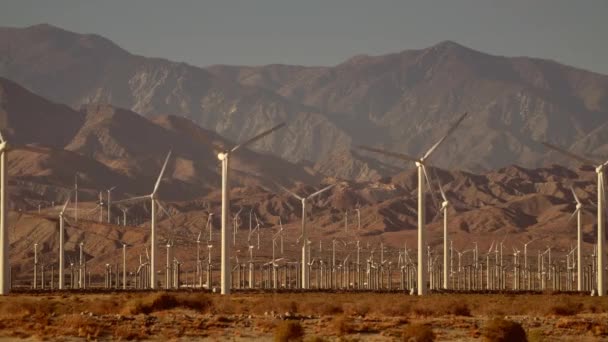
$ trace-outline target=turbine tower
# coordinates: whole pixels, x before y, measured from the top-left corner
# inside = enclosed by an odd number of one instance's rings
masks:
[[[68,204],[69,204],[70,199],[69,195],[59,215],[59,280],[58,287],[60,291],[64,289],[65,274],[64,276],[64,262],[65,252],[64,248],[65,232],[65,219],[64,214]]]
[[[169,151],[167,155],[159,175],[154,186],[152,193],[148,195],[140,196],[113,202],[116,204],[127,202],[141,201],[149,199],[151,203],[151,236],[150,241],[151,247],[150,270],[150,289],[157,289],[156,278],[156,265],[157,247],[156,224],[155,218],[156,214],[156,206],[158,202],[156,198],[156,194],[163,177],[167,165],[173,151]]]
[[[6,222],[8,217],[7,212],[7,200],[6,196],[7,182],[7,153],[8,145],[0,133],[0,267],[1,271],[0,288],[0,295],[7,295],[10,291],[10,275],[9,252],[9,245],[8,230]]]
[[[440,209],[438,213],[440,212],[443,213],[443,289],[448,289],[448,257],[447,234],[447,213],[449,202],[443,189],[441,182],[435,171],[434,176],[438,180],[440,193],[443,201],[442,201]]]
[[[335,184],[330,185],[306,197],[302,197],[289,190],[281,185],[277,184],[281,189],[290,194],[295,198],[301,201],[302,207],[302,222],[301,226],[302,232],[301,238],[302,242],[302,249],[301,272],[301,289],[309,289],[309,270],[308,263],[309,258],[307,244],[308,238],[306,226],[306,213],[307,215],[306,207],[307,201],[319,195],[335,186]]]
[[[606,296],[606,291],[604,278],[605,268],[605,252],[604,248],[606,240],[605,237],[605,228],[603,211],[604,209],[605,195],[604,172],[604,168],[608,165],[608,161],[603,163],[599,163],[579,156],[547,142],[542,142],[543,145],[573,159],[585,164],[596,165],[597,183],[597,235],[597,296]]]
[[[361,149],[386,155],[395,158],[407,161],[411,161],[415,163],[418,171],[418,254],[417,277],[417,291],[418,295],[427,295],[427,283],[428,273],[426,267],[426,254],[424,250],[426,245],[425,216],[425,193],[424,184],[425,178],[430,188],[430,182],[425,165],[426,161],[430,156],[458,126],[467,115],[465,112],[449,129],[445,135],[439,140],[420,158],[415,158],[404,154],[385,151],[384,150],[363,146],[359,146]]]
[[[8,217],[7,212],[7,169],[8,165],[7,160],[7,153],[15,148],[9,145],[0,132],[0,295],[7,295],[10,291],[11,284],[10,279],[9,245],[7,222]],[[21,146],[18,148],[38,153],[46,153],[45,150],[29,146]]]
[[[579,199],[575,192],[573,187],[571,187],[571,191],[576,202],[576,208],[572,215],[571,215],[570,219],[576,215],[577,217],[577,277],[577,291],[582,291],[582,232],[581,228],[582,224],[582,204]]]
[[[216,155],[221,162],[222,185],[221,187],[222,197],[221,220],[221,294],[229,294],[231,281],[230,280],[231,271],[230,264],[230,253],[228,245],[229,237],[228,227],[230,218],[229,173],[229,160],[231,155],[239,149],[255,142],[263,138],[273,132],[285,126],[285,122],[280,124],[249,139],[239,144],[228,150],[224,150]]]

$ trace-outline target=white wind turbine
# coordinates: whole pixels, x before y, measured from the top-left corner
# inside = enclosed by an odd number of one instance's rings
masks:
[[[64,260],[65,252],[64,248],[65,232],[65,219],[64,214],[70,200],[70,196],[69,195],[59,215],[59,279],[58,286],[59,290],[64,289]]]
[[[434,172],[435,177],[439,184],[439,188],[441,196],[443,200],[440,209],[438,213],[443,213],[443,289],[448,289],[448,261],[447,228],[447,213],[449,202],[444,191],[440,180],[435,171]]]
[[[572,215],[571,215],[570,219],[576,215],[577,217],[577,248],[576,246],[577,252],[577,291],[582,291],[582,232],[581,228],[582,222],[582,204],[575,192],[573,187],[570,187],[571,191],[576,202],[576,208]]]
[[[111,192],[117,187],[115,186],[112,187],[106,190],[107,192],[107,223],[111,223]]]
[[[547,142],[542,142],[543,145],[573,159],[583,163],[596,166],[595,170],[597,175],[597,235],[597,246],[598,250],[597,257],[597,295],[602,296],[606,295],[606,291],[604,279],[605,267],[605,252],[604,248],[605,242],[604,208],[605,196],[604,169],[608,165],[608,161],[601,163],[587,159],[558,147]]]
[[[424,186],[425,178],[430,188],[430,182],[427,174],[425,165],[426,161],[430,156],[439,146],[458,126],[467,115],[465,112],[449,129],[445,135],[439,140],[420,158],[415,158],[404,154],[385,151],[384,150],[363,146],[359,146],[360,149],[382,154],[402,160],[415,162],[418,170],[418,254],[417,277],[417,289],[418,295],[425,295],[427,292],[426,282],[427,284],[428,273],[426,269],[426,254],[424,250],[426,245],[425,216],[425,192]]]
[[[10,275],[9,252],[9,243],[7,223],[8,216],[7,213],[7,171],[8,166],[7,159],[7,154],[12,148],[0,133],[0,273],[0,295],[7,295],[10,291]],[[33,147],[27,146],[20,146],[19,149],[28,150],[39,153],[45,153],[46,151]]]
[[[151,247],[150,270],[150,289],[157,289],[156,278],[156,259],[157,253],[156,218],[156,206],[158,202],[156,198],[156,194],[162,180],[164,173],[172,152],[169,150],[159,175],[154,186],[152,193],[148,195],[135,197],[114,202],[116,204],[126,202],[141,201],[149,199],[151,203],[151,232],[150,243]]]
[[[271,133],[285,126],[285,122],[280,124],[249,139],[237,145],[232,148],[218,153],[217,156],[221,162],[222,172],[222,185],[221,189],[222,195],[221,222],[221,281],[221,294],[229,294],[231,281],[230,280],[231,273],[230,260],[230,252],[228,244],[228,228],[230,216],[229,171],[229,160],[231,155],[239,149],[255,142],[265,137]]]
[[[302,232],[301,238],[302,244],[301,275],[301,289],[309,289],[309,268],[307,267],[309,258],[307,245],[308,239],[307,231],[306,226],[306,216],[307,212],[306,207],[307,201],[321,194],[335,186],[335,184],[332,184],[306,197],[302,197],[289,190],[281,185],[277,184],[281,189],[290,194],[297,199],[301,201],[302,209],[302,222],[301,226]]]

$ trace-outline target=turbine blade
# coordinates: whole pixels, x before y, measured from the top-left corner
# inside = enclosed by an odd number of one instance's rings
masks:
[[[604,208],[601,208],[605,211],[606,211],[607,203],[606,205],[605,187],[604,176],[604,172],[601,172],[600,175],[600,181],[602,193],[602,199]]]
[[[275,126],[270,129],[263,132],[239,144],[234,147],[230,150],[230,153],[234,152],[239,149],[239,148],[244,147],[258,140],[259,140],[273,132],[285,126],[286,125],[285,123],[281,123],[281,124]]]
[[[431,194],[431,198],[436,209],[438,210],[438,203],[431,184],[430,179],[428,176],[426,169],[426,168],[422,163],[422,168],[426,181],[428,185],[430,194]]]
[[[326,191],[334,187],[336,184],[334,183],[308,196],[307,199],[310,199],[317,196]]]
[[[4,143],[5,141],[5,140],[0,130],[0,143]]]
[[[446,134],[429,149],[424,155],[421,159],[424,161],[425,160],[432,154],[447,137],[455,130],[468,114],[466,111],[448,130]]]
[[[574,198],[577,204],[581,204],[582,206],[582,204],[579,199],[575,192],[573,187],[571,186],[570,188]]]
[[[66,218],[68,217],[63,217],[64,222],[69,226],[75,227],[74,226],[74,225],[70,223],[70,221]]]
[[[279,187],[284,191],[290,194],[294,197],[301,201],[303,198],[293,192],[281,185],[276,182],[273,181],[274,184]]]
[[[145,199],[149,199],[150,197],[150,195],[145,195],[143,196],[139,196],[126,199],[124,199],[117,201],[113,201],[112,204],[118,204],[128,202],[140,201]]]
[[[545,147],[549,148],[561,153],[566,156],[579,161],[585,164],[587,164],[596,165],[600,163],[581,157],[573,153],[554,145],[545,141],[544,141],[542,142],[541,142]]]
[[[62,208],[61,213],[63,214],[65,211],[70,201],[71,197],[71,192],[68,196],[68,197],[63,207]]]
[[[431,221],[429,222],[434,222],[439,216],[442,212],[442,210],[437,210],[435,215]]]
[[[581,209],[576,209],[570,216],[567,222],[569,223],[576,215],[580,210]]]
[[[177,225],[177,223],[176,223],[171,215],[165,208],[161,203],[160,201],[156,200],[155,201],[155,202],[161,210],[169,219],[172,223],[173,225]]]
[[[401,153],[391,152],[380,149],[370,147],[361,145],[360,144],[357,148],[371,152],[373,152],[381,154],[395,158],[402,160],[409,161],[417,162],[419,160],[415,158]]]
[[[19,145],[15,146],[12,146],[12,151],[17,150],[23,150],[35,153],[44,154],[48,154],[52,152],[53,151],[49,148],[44,148],[35,146],[25,145]]]
[[[170,150],[167,155],[164,163],[160,173],[154,187],[152,194],[155,194],[158,189],[159,186],[166,168],[168,162],[172,153],[172,151]]]
[[[433,173],[435,177],[436,178],[439,185],[439,188],[442,199],[447,202],[448,201],[446,196],[443,190],[441,181],[437,174],[435,167],[434,169],[433,167]]]

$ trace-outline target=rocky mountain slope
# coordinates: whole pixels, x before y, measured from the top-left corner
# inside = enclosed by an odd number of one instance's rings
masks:
[[[9,157],[9,184],[14,187],[11,192],[15,207],[26,209],[64,199],[67,192],[71,191],[77,173],[83,200],[97,198],[97,191],[116,186],[115,196],[150,193],[168,150],[173,152],[166,174],[167,183],[160,191],[164,198],[181,200],[199,197],[217,188],[220,181],[215,147],[231,148],[234,143],[181,117],[163,116],[150,120],[133,112],[108,105],[87,105],[76,111],[66,106],[52,103],[28,91],[11,81],[0,77],[0,129],[12,148]],[[244,149],[234,155],[231,165],[234,186],[271,184],[270,179],[288,184],[295,182],[313,183],[321,178],[309,167],[292,164],[274,156],[261,154]],[[251,131],[252,136],[259,131]]]
[[[76,34],[46,24],[24,28],[0,28],[0,75],[11,79],[52,100],[75,107],[92,102],[106,102],[148,116],[171,114],[188,118],[202,126],[234,140],[243,139],[251,132],[281,121],[290,121],[290,128],[254,146],[257,150],[270,152],[293,162],[311,160],[319,171],[342,178],[368,180],[391,174],[394,169],[369,158],[350,151],[354,144],[369,144],[414,155],[421,154],[441,135],[457,115],[465,111],[470,113],[460,132],[432,158],[437,166],[479,171],[517,164],[532,167],[558,162],[578,166],[547,151],[535,140],[549,140],[584,154],[602,155],[608,148],[602,141],[608,116],[608,77],[545,60],[522,57],[510,58],[485,54],[451,42],[443,42],[423,50],[409,50],[381,56],[356,56],[334,67],[306,67],[283,65],[271,65],[259,67],[215,66],[205,69],[170,61],[133,55],[101,36]],[[390,160],[381,160],[393,166],[399,166]]]

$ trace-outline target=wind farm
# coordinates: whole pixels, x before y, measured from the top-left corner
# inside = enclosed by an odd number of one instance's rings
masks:
[[[0,339],[135,340],[261,340],[486,341],[601,340],[608,338],[608,302],[606,288],[605,168],[608,163],[608,76],[540,58],[497,56],[447,40],[428,47],[378,55],[358,55],[331,66],[276,64],[249,66],[219,64],[206,67],[133,53],[101,35],[79,33],[46,24],[23,27],[0,27]]]

